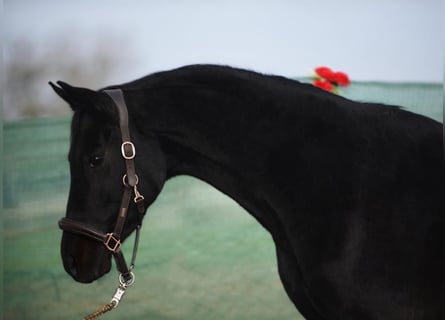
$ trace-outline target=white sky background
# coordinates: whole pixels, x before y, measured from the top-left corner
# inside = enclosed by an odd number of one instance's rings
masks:
[[[442,82],[443,78],[444,29],[442,0],[271,0],[225,0],[221,1],[187,0],[154,1],[132,0],[78,0],[74,1],[48,0],[3,0],[4,60],[8,60],[8,46],[17,39],[28,39],[41,48],[48,48],[59,39],[74,39],[77,45],[69,50],[87,51],[96,44],[118,39],[117,43],[112,44],[126,68],[114,76],[115,83],[125,82],[153,72],[196,63],[212,63],[229,65],[251,69],[261,72],[291,76],[310,76],[313,68],[323,65],[348,73],[353,80]]]

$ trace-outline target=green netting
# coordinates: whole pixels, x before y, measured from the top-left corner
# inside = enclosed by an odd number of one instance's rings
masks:
[[[353,82],[349,87],[341,87],[341,94],[346,97],[353,100],[365,102],[374,102],[401,106],[407,110],[427,116],[438,121],[443,122],[443,89],[442,84],[436,83],[396,83],[374,82]],[[303,82],[311,82],[307,77],[298,79]]]
[[[128,292],[118,309],[106,315],[107,319],[300,319],[299,315],[285,294],[277,274],[274,249],[271,238],[252,217],[231,200],[204,183],[190,177],[180,177],[169,181],[158,200],[149,210],[143,231],[136,272],[136,283]],[[69,141],[69,118],[31,120],[4,124],[3,188],[4,206],[2,213],[4,228],[4,258],[2,262],[4,269],[4,319],[76,319],[96,309],[110,298],[117,284],[116,271],[91,285],[77,284],[64,272],[59,255],[60,232],[55,224],[64,214],[69,184],[69,172],[66,157]],[[364,101],[375,101],[406,106],[408,109],[442,121],[442,87],[437,84],[409,84],[355,83],[343,91],[345,96]],[[128,255],[131,251],[131,242],[123,248]]]
[[[358,82],[351,85],[343,90],[345,96],[353,100],[371,102],[377,102],[402,106],[407,110],[427,116],[438,121],[443,122],[443,91],[442,84],[427,84],[405,83],[374,83]]]

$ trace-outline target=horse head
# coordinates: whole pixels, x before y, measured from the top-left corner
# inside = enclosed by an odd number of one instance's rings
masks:
[[[50,84],[58,95],[69,104],[74,112],[71,130],[71,142],[69,156],[71,183],[65,219],[79,223],[104,234],[111,233],[117,222],[125,186],[126,163],[121,152],[123,146],[121,132],[119,126],[119,113],[112,99],[104,91],[96,91],[71,86],[63,82],[57,82],[58,85]],[[64,230],[61,245],[61,253],[65,270],[77,281],[86,283],[94,281],[110,271],[111,265],[111,253],[104,244],[81,234]],[[143,133],[132,120],[136,117],[129,112],[129,130],[132,142],[135,147],[134,164],[137,176],[137,190],[144,195],[143,203],[145,209],[153,202],[161,190],[166,178],[166,164],[165,157],[155,136]],[[130,201],[120,237],[120,242],[128,237],[140,223],[141,217],[134,202]]]

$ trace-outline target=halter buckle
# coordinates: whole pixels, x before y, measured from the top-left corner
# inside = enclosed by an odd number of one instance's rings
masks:
[[[121,146],[121,152],[124,159],[129,160],[134,159],[136,151],[135,152],[135,147],[133,143],[129,141],[124,141]],[[131,147],[131,153],[129,154],[128,155],[125,149],[125,148],[127,145]]]
[[[114,253],[119,249],[121,245],[121,241],[112,234],[114,233],[107,233],[107,237],[105,241],[104,242],[105,247],[110,251]]]

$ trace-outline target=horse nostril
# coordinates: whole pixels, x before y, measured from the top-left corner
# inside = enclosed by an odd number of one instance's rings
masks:
[[[76,277],[78,273],[78,270],[77,265],[75,259],[70,255],[69,255],[65,257],[64,262],[65,269],[68,273],[74,277]]]

